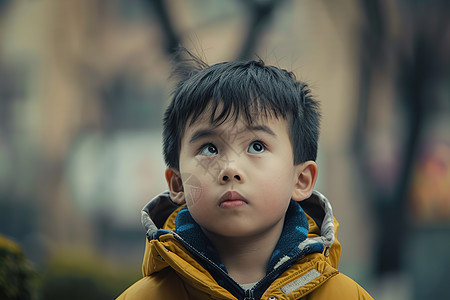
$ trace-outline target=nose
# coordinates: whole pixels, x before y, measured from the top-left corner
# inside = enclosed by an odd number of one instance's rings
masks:
[[[231,182],[243,183],[244,179],[243,175],[238,169],[234,167],[229,166],[222,169],[219,173],[219,177],[218,179],[219,183],[224,184]]]

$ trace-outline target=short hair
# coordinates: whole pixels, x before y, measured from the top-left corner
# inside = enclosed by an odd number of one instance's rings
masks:
[[[171,102],[166,110],[163,122],[163,153],[167,167],[179,170],[179,160],[182,138],[187,127],[192,125],[208,107],[212,109],[210,120],[211,126],[218,126],[231,117],[236,122],[241,114],[250,125],[256,116],[284,118],[289,125],[289,135],[293,149],[294,165],[310,160],[316,161],[318,144],[320,117],[319,104],[312,96],[307,84],[297,80],[294,74],[278,67],[266,65],[260,60],[223,62],[209,66],[197,57],[188,52],[190,58],[181,60],[174,69],[173,76],[178,76],[179,80],[172,93],[172,98]]]

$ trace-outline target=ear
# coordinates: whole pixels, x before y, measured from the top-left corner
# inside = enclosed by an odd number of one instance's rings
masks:
[[[177,170],[171,169],[166,169],[165,173],[165,177],[169,188],[170,199],[171,198],[173,202],[180,205],[185,203],[185,198],[183,186],[182,181],[180,174]]]
[[[318,169],[317,164],[313,161],[307,161],[296,166],[296,176],[294,184],[294,188],[292,198],[295,201],[302,201],[310,197],[313,191],[314,187],[317,177],[318,173]]]

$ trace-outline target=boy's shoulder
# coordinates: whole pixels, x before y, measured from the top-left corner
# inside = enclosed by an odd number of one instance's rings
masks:
[[[342,273],[338,273],[338,274],[332,277],[327,280],[320,286],[311,293],[311,299],[369,299],[373,299],[361,286],[352,279]]]
[[[221,299],[235,299],[228,291],[217,285],[212,289],[203,285],[196,284],[193,282],[187,283],[188,279],[179,277],[181,276],[174,270],[170,266],[150,275],[145,276],[131,286],[120,295],[116,300],[141,299],[149,299],[150,295],[152,299],[193,299],[200,300]]]
[[[164,299],[156,296],[166,296],[172,290],[164,290],[160,288],[156,288],[157,286],[162,287],[166,286],[171,282],[173,287],[172,291],[176,293],[180,288],[176,286],[178,281],[172,278],[175,274],[168,268],[160,271],[158,276],[145,276],[136,282],[132,285],[126,290],[117,298],[118,300],[131,299],[146,299],[150,295],[155,295],[156,299]],[[172,299],[176,299],[176,295],[174,294],[174,298]],[[158,293],[164,293],[161,295]]]
[[[145,276],[133,284],[118,297],[117,300],[136,299],[148,299],[150,294],[153,299],[184,299],[185,297],[183,281],[178,278],[178,276],[174,270],[170,268],[166,268],[149,276]]]

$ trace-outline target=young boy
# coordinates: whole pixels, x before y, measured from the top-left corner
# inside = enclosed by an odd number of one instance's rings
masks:
[[[165,175],[170,190],[153,199],[143,210],[142,219],[147,231],[147,241],[143,264],[143,278],[124,292],[119,299],[371,299],[370,295],[354,281],[337,271],[341,247],[335,236],[338,224],[334,219],[330,204],[324,196],[313,190],[318,172],[316,163],[319,123],[318,103],[312,98],[306,84],[297,81],[292,73],[265,64],[261,61],[229,62],[209,66],[193,58],[190,70],[185,63],[178,73],[184,76],[176,86],[171,104],[166,111],[164,122],[164,155],[167,168]]]

